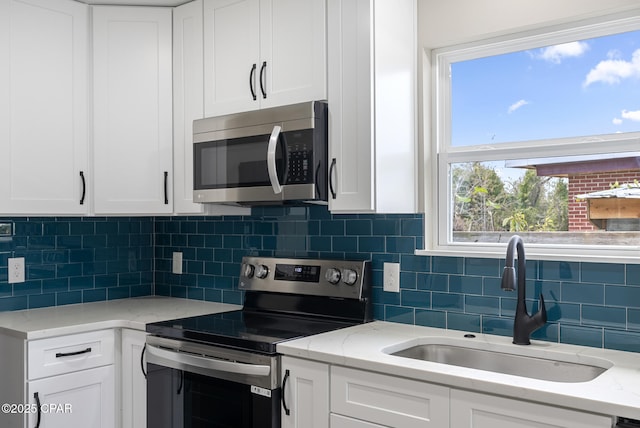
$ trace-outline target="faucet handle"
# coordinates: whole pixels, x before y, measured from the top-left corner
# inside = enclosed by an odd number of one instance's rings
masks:
[[[538,317],[542,324],[546,323],[547,321],[547,313],[545,304],[544,299],[542,293],[540,293],[539,304],[539,309],[535,316]]]

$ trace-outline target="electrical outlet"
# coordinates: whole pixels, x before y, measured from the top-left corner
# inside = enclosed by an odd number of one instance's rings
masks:
[[[384,263],[383,286],[383,291],[399,293],[400,285],[400,263]]]
[[[8,258],[8,283],[21,283],[25,282],[25,260],[23,256],[18,258]]]
[[[183,273],[182,266],[183,256],[182,252],[173,252],[172,269],[172,273],[177,274],[181,274]]]

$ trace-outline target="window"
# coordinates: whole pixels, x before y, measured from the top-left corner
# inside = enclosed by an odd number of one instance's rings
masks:
[[[595,259],[640,262],[640,16],[552,29],[434,51],[432,56],[435,94],[433,147],[431,151],[434,169],[431,201],[434,225],[427,225],[427,250],[481,255],[503,254],[504,245],[515,232],[523,237],[530,255],[536,258],[577,259]]]

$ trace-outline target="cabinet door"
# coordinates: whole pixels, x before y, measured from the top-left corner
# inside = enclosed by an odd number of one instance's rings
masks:
[[[60,428],[77,427],[110,428],[115,427],[115,412],[114,367],[111,365],[28,382],[27,395],[30,404],[37,404],[35,397],[36,393],[43,409],[40,413],[40,428]],[[29,428],[36,426],[38,414],[30,412],[27,416]]]
[[[414,213],[417,209],[416,183],[417,179],[417,106],[416,102],[417,84],[417,47],[416,0],[328,0],[328,49],[329,153],[332,163],[330,178],[336,194],[328,201],[331,212]]]
[[[329,197],[329,210],[347,212],[354,211],[373,212],[375,208],[374,134],[372,129],[374,95],[372,91],[373,87],[373,30],[372,26],[373,4],[371,0],[355,0],[346,2],[339,0],[328,0],[328,95],[329,107],[329,157],[335,160],[331,170],[330,180],[334,183],[335,198]]]
[[[146,333],[143,331],[124,329],[122,331],[121,387],[122,425],[123,428],[135,428],[147,426],[146,418],[147,402],[146,380],[145,375],[142,370],[144,365],[142,358],[142,353],[146,339]]]
[[[214,116],[259,108],[258,95],[260,91],[258,80],[260,66],[259,61],[260,4],[259,0],[204,0],[204,71],[205,117]]]
[[[172,74],[172,21],[170,8],[93,6],[94,75],[94,151],[95,173],[95,213],[148,214],[172,212]]]
[[[389,427],[406,428],[413,428],[430,427],[439,428],[449,426],[449,388],[439,385],[365,371],[335,366],[331,366],[331,412]]]
[[[70,0],[8,0],[0,2],[0,71],[0,151],[3,161],[0,170],[0,205],[4,214],[85,214],[89,204],[82,200],[83,188],[81,172],[88,181],[87,160],[88,135],[87,126],[87,67],[88,9],[86,5]]]
[[[181,214],[202,213],[204,205],[193,203],[193,120],[203,118],[204,95],[203,62],[203,0],[196,0],[173,9],[173,109],[174,131],[173,151],[174,163],[174,212]]]
[[[467,391],[451,390],[451,427],[456,428],[590,428],[608,428],[612,426],[612,417],[550,406]]]
[[[283,401],[281,420],[282,428],[328,428],[329,424],[329,368],[326,364],[283,356],[282,361],[282,372],[284,387],[282,391]],[[289,415],[285,410],[289,408]]]
[[[325,100],[327,95],[326,22],[326,0],[262,0],[260,10],[261,14],[260,25],[260,60],[258,78],[259,96],[262,108],[315,100]]]

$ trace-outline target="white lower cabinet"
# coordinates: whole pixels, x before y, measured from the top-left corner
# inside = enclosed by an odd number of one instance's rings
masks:
[[[331,412],[369,422],[391,427],[407,428],[420,427],[430,427],[439,428],[449,426],[449,388],[442,386],[403,378],[336,366],[331,366]]]
[[[346,417],[341,415],[333,414],[333,412],[330,416],[330,427],[333,428],[385,428],[384,426],[367,422],[357,419]]]
[[[613,423],[612,418],[608,416],[595,414],[518,400],[467,391],[451,389],[451,428],[458,428],[596,428],[610,428]]]
[[[101,367],[50,377],[28,382],[27,393],[30,404],[41,405],[40,412],[29,412],[27,427],[52,428],[72,428],[77,427],[110,428],[115,427],[115,412],[114,365]]]
[[[283,398],[282,427],[376,428],[385,427],[410,428],[414,427],[463,428],[610,428],[614,425],[614,418],[610,416],[498,396],[486,393],[466,391],[412,379],[284,356],[282,360]]]
[[[282,428],[327,428],[329,424],[329,364],[293,358],[285,356],[282,359],[282,393],[281,424]]]
[[[143,357],[143,351],[146,339],[146,332],[137,330],[126,329],[122,329],[121,341],[122,345],[121,350],[122,354],[121,359],[121,400],[122,428],[139,428],[147,426],[146,416],[147,404],[147,395],[145,374],[143,371],[144,364]]]
[[[16,405],[15,411],[5,412],[0,416],[0,427],[5,428],[74,428],[78,427],[109,428],[119,426],[116,408],[116,358],[115,334],[112,329],[101,330],[33,340],[27,340],[0,333],[0,402]]]

